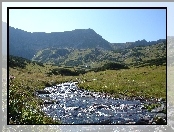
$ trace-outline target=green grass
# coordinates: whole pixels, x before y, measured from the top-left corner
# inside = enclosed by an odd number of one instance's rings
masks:
[[[116,95],[119,93],[125,93],[125,95],[130,96],[138,96],[153,97],[158,98],[160,97],[165,98],[166,94],[166,71],[165,66],[157,66],[147,67],[135,68],[119,70],[110,70],[98,72],[89,72],[83,75],[77,76],[63,76],[59,75],[55,76],[56,75],[47,76],[47,72],[51,69],[56,68],[56,66],[52,66],[52,67],[48,65],[44,67],[41,67],[37,65],[33,66],[34,65],[27,65],[26,69],[18,70],[14,69],[10,69],[10,73],[17,77],[16,78],[15,80],[23,83],[23,85],[32,87],[33,90],[39,89],[43,89],[47,83],[54,84],[72,80],[76,81],[76,78],[78,78],[84,82],[79,84],[79,86],[87,89],[91,89],[97,91],[101,91],[105,92],[112,93]],[[126,93],[124,92],[127,91]]]
[[[106,50],[93,49],[77,50],[79,49],[73,50],[75,49],[69,49],[69,52],[64,56],[55,57],[54,54],[55,56],[54,52],[58,53],[62,50],[60,49],[56,49],[48,48],[42,51],[39,51],[36,55],[32,60],[35,60],[44,63],[54,63],[58,65],[75,66],[83,65],[83,66],[87,65],[93,68],[99,67],[107,62],[120,62],[125,64],[128,65],[132,63],[134,63],[151,60],[152,59],[162,58],[166,56],[166,45],[162,43],[158,43],[150,46],[140,47],[136,47],[128,49],[108,51]]]
[[[163,97],[161,98],[166,98],[166,70],[164,66],[161,66],[157,67],[150,67],[134,68],[123,70],[116,71],[114,70],[110,70],[94,73],[96,72],[91,72],[81,76],[81,79],[92,80],[92,79],[96,79],[96,81],[85,82],[79,85],[82,87],[88,89],[92,89],[98,91],[110,93],[115,95],[116,97],[120,93],[121,93],[129,97],[138,96],[143,96],[147,98],[151,97],[158,98]]]
[[[46,85],[53,85],[64,82],[69,81],[74,81],[81,80],[79,86],[81,88],[87,89],[95,91],[104,92],[111,94],[116,97],[119,97],[120,94],[124,94],[126,96],[131,97],[140,96],[146,98],[151,98],[149,97],[158,98],[162,98],[166,99],[166,70],[165,66],[149,66],[137,68],[133,68],[120,70],[109,70],[98,72],[89,72],[85,74],[77,76],[67,76],[55,75],[47,76],[47,72],[55,68],[60,68],[57,66],[45,65],[45,67],[40,66],[31,64],[27,64],[26,68],[22,69],[18,68],[10,68],[9,74],[16,77],[10,84],[9,90],[10,96],[10,110],[13,115],[18,115],[17,119],[19,123],[30,124],[30,123],[37,124],[58,124],[61,122],[54,122],[51,118],[47,117],[41,112],[39,111],[40,107],[40,100],[33,96],[34,90],[43,90]],[[9,123],[15,124],[15,119]]]

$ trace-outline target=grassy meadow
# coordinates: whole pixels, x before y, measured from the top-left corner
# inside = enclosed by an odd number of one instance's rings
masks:
[[[10,74],[16,77],[14,81],[15,82],[20,82],[24,89],[26,87],[34,91],[35,90],[42,89],[46,86],[50,85],[54,85],[60,83],[68,81],[79,81],[79,87],[96,91],[105,92],[110,93],[116,95],[119,93],[125,93],[125,95],[130,97],[133,96],[138,96],[151,97],[158,98],[163,97],[161,98],[166,98],[166,67],[164,66],[149,66],[137,68],[124,69],[120,70],[109,70],[97,72],[92,71],[85,74],[81,74],[78,76],[68,76],[54,75],[48,76],[47,74],[51,69],[58,68],[57,66],[45,65],[45,67],[43,67],[36,65],[28,64],[25,69],[14,69],[10,68]]]
[[[153,66],[155,67],[147,67],[135,68],[119,70],[110,70],[98,72],[97,73],[93,72],[88,73],[79,77],[83,80],[88,80],[85,82],[80,84],[79,86],[84,88],[98,91],[102,92],[106,92],[112,94],[117,97],[120,94],[124,95],[128,97],[135,97],[140,96],[144,98],[151,98],[149,97],[158,98],[166,98],[166,68],[163,66],[157,66],[159,67]]]
[[[125,96],[128,97],[142,97],[147,99],[152,97],[153,98],[161,98],[166,99],[166,66],[150,66],[135,68],[116,70],[108,70],[96,72],[92,71],[88,72],[84,74],[80,74],[79,76],[73,76],[51,75],[46,74],[53,69],[58,68],[58,66],[46,65],[43,67],[36,64],[28,63],[25,68],[10,68],[9,74],[15,76],[15,79],[10,81],[9,94],[10,116],[11,114],[10,122],[8,123],[13,124],[59,124],[61,121],[54,121],[50,118],[45,116],[40,110],[40,104],[42,104],[41,100],[35,97],[34,94],[35,90],[43,90],[47,86],[51,86],[60,83],[70,81],[79,81],[79,87],[82,88],[100,92],[105,92],[114,96],[115,97]]]

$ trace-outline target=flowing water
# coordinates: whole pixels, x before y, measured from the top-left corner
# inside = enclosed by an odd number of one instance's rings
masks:
[[[125,100],[117,98],[114,98],[106,94],[101,93],[97,92],[91,92],[87,90],[79,89],[77,85],[73,82],[66,82],[68,83],[64,83],[51,87],[47,87],[44,89],[45,93],[43,92],[37,92],[37,96],[38,96],[44,100],[44,104],[42,107],[42,111],[46,113],[46,114],[54,119],[60,119],[63,125],[64,124],[138,124],[136,123],[144,124],[148,124],[157,114],[157,112],[150,112],[146,109],[144,107],[144,103],[139,100]],[[164,116],[166,115],[161,115]]]

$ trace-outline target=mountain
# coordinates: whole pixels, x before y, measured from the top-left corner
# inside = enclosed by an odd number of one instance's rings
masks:
[[[112,43],[110,44],[113,49],[115,50],[126,49],[133,48],[137,46],[142,46],[140,47],[153,45],[159,43],[166,42],[166,39],[160,39],[156,41],[151,41],[147,42],[144,38],[143,40],[139,40],[134,42],[118,43]]]
[[[41,32],[36,32],[32,33],[24,31],[20,29],[16,29],[12,27],[9,27],[9,51],[10,55],[13,55],[23,57],[28,59],[32,59],[35,54],[39,51],[48,48],[59,48],[78,49],[85,49],[98,47],[99,48],[107,50],[111,50],[112,48],[110,45],[110,43],[104,39],[92,29],[77,29],[72,31],[58,32],[47,33]]]
[[[161,42],[153,45],[145,46],[137,46],[132,48],[128,48],[117,50],[103,50],[98,48],[90,49],[68,49],[50,48],[44,49],[36,53],[32,60],[37,61],[43,63],[50,63],[62,66],[73,66],[71,67],[77,66],[82,68],[86,67],[87,68],[91,67],[92,68],[99,67],[104,64],[109,62],[113,62],[120,63],[128,65],[136,65],[144,63],[150,63],[149,60],[153,60],[160,59],[156,61],[161,61],[161,63],[165,62],[166,60],[166,44],[165,42]]]
[[[69,49],[51,48],[46,48],[48,49],[44,49],[36,53],[36,55],[31,59],[34,61],[42,62],[43,63],[50,63],[58,65],[73,66],[83,66],[81,67],[87,66],[91,66],[99,64],[99,66],[101,62],[104,61],[107,53],[111,51],[109,50],[103,50],[98,48],[86,49]]]
[[[134,42],[118,43],[110,43],[104,39],[92,29],[76,29],[71,31],[47,33],[43,32],[37,32],[31,33],[17,28],[9,27],[9,51],[10,55],[18,56],[35,61],[46,63],[50,63],[58,65],[68,66],[72,66],[93,67],[97,67],[104,64],[108,62],[115,62],[129,64],[133,64],[137,63],[141,61],[147,61],[152,59],[165,58],[166,54],[166,39],[160,39],[156,41],[147,42],[146,40],[139,40]]]

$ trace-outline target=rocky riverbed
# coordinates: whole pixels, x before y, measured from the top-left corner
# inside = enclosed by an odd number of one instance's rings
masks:
[[[64,124],[166,124],[166,113],[163,112],[166,108],[166,102],[160,99],[155,99],[157,105],[159,106],[149,110],[144,107],[150,105],[155,100],[144,100],[139,98],[129,99],[114,98],[105,93],[93,92],[86,90],[78,88],[76,84],[78,82],[67,82],[65,83],[59,84],[55,86],[50,87],[46,87],[44,90],[40,91],[40,90],[36,91],[36,95],[43,100],[43,104],[41,106],[43,112],[47,115],[51,117],[56,120],[56,119],[60,120]]]

